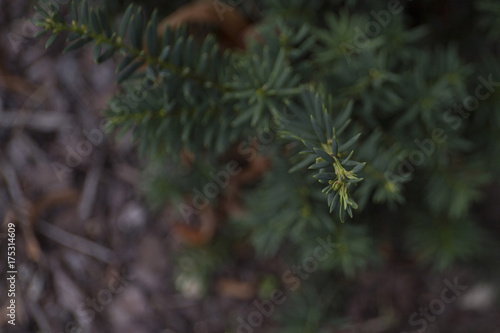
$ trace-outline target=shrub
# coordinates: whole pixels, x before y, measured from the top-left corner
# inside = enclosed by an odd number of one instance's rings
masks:
[[[221,254],[249,241],[261,258],[280,257],[314,272],[313,283],[305,285],[297,296],[308,300],[282,306],[285,319],[287,311],[293,312],[293,320],[283,326],[286,332],[304,328],[316,332],[335,323],[335,318],[325,316],[333,309],[342,317],[341,301],[332,304],[324,300],[342,294],[342,285],[332,281],[349,281],[359,271],[384,262],[383,246],[426,265],[442,269],[486,255],[483,245],[486,236],[472,207],[481,197],[483,186],[497,178],[500,124],[498,113],[500,66],[497,62],[500,8],[494,1],[464,4],[472,14],[441,5],[452,18],[447,25],[434,2],[369,1],[288,1],[270,0],[257,3],[262,17],[252,24],[243,49],[221,44],[218,35],[200,36],[187,26],[161,26],[158,11],[153,11],[148,20],[142,8],[130,4],[117,25],[102,10],[89,8],[85,0],[72,3],[68,22],[60,12],[38,8],[40,35],[49,32],[48,48],[59,34],[67,35],[67,52],[93,42],[95,63],[118,57],[117,80],[120,89],[104,114],[110,131],[131,132],[141,154],[150,162],[145,174],[148,196],[155,207],[164,207],[169,201],[186,224],[215,219],[213,209],[223,210],[223,217],[230,222],[218,228],[215,238],[210,234],[190,243],[203,245],[203,262],[193,274],[208,278],[218,267]],[[322,260],[310,261],[319,241],[338,244],[334,252]],[[230,4],[214,1],[213,8],[221,19],[238,9]],[[244,202],[243,214],[236,208],[240,194]],[[282,282],[300,275],[295,271]],[[466,32],[461,26],[473,27]]]

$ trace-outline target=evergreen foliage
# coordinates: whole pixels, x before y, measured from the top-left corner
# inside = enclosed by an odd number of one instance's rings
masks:
[[[49,31],[48,48],[62,32],[67,36],[67,52],[94,42],[94,59],[97,64],[118,56],[117,81],[122,89],[110,102],[105,115],[110,129],[125,133],[131,129],[138,149],[150,159],[148,196],[159,206],[174,195],[179,202],[194,188],[202,188],[210,179],[210,171],[223,169],[225,153],[246,138],[259,133],[272,133],[275,139],[258,145],[259,154],[270,157],[272,167],[256,185],[244,191],[246,214],[230,218],[231,237],[250,241],[261,257],[283,256],[289,262],[297,262],[311,254],[317,238],[331,235],[339,250],[322,263],[315,279],[322,282],[332,275],[347,285],[356,272],[381,262],[379,245],[387,242],[424,264],[443,269],[457,262],[472,260],[482,254],[482,240],[488,238],[477,222],[473,206],[481,198],[482,186],[497,178],[500,149],[500,95],[495,84],[486,87],[485,82],[500,80],[498,48],[500,6],[494,1],[479,1],[470,18],[456,24],[471,24],[474,34],[481,39],[479,54],[471,54],[460,37],[443,42],[433,33],[440,29],[436,12],[426,25],[415,25],[404,7],[417,10],[431,1],[418,5],[402,3],[400,13],[390,15],[385,1],[258,1],[263,19],[258,25],[259,38],[248,40],[245,51],[222,49],[214,35],[198,41],[186,27],[167,28],[160,35],[157,29],[160,19],[156,10],[148,19],[139,6],[129,5],[116,26],[101,10],[92,8],[83,0],[72,3],[68,21],[62,14],[37,8],[43,19],[35,23],[42,28],[38,36]],[[293,310],[293,300],[283,314],[290,310],[300,331],[320,332],[322,328],[340,324],[323,316],[331,305],[315,301],[322,292],[311,283],[293,297],[306,297],[312,305],[310,311]],[[180,166],[180,156],[186,153],[193,156],[190,166],[163,170],[166,161]],[[488,94],[473,111],[468,111],[480,84],[482,94]],[[342,295],[341,286],[329,286],[328,295]],[[215,271],[214,265],[203,265],[203,276]],[[283,332],[294,332],[294,325],[288,322]],[[389,14],[387,18],[375,17],[382,9]]]

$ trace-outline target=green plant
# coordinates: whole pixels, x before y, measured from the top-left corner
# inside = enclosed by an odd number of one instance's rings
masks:
[[[186,27],[168,28],[158,35],[159,14],[155,10],[147,22],[140,7],[129,5],[116,29],[99,9],[88,8],[86,1],[72,4],[69,24],[60,13],[37,9],[42,18],[35,23],[43,29],[37,35],[51,32],[47,47],[63,32],[68,34],[66,51],[74,50],[94,41],[94,59],[98,64],[117,54],[121,57],[117,69],[120,92],[112,98],[105,114],[110,130],[131,131],[140,150],[151,161],[152,181],[148,194],[159,206],[175,193],[178,199],[211,181],[211,172],[224,169],[226,152],[249,136],[264,133],[273,134],[273,141],[240,147],[237,151],[247,159],[258,153],[270,159],[273,167],[252,188],[244,190],[246,214],[229,218],[236,237],[250,240],[259,255],[274,256],[281,250],[287,258],[299,260],[309,252],[316,238],[329,233],[342,247],[338,254],[322,264],[322,272],[351,276],[357,271],[381,260],[376,244],[387,241],[421,262],[444,269],[458,260],[470,260],[482,252],[479,240],[485,236],[470,207],[481,198],[481,186],[497,177],[499,117],[495,115],[499,95],[495,88],[500,75],[496,45],[489,39],[482,42],[482,54],[466,61],[460,38],[444,44],[432,38],[434,24],[412,27],[403,9],[391,11],[382,0],[363,4],[353,1],[319,2],[295,1],[285,5],[280,1],[261,1],[265,19],[257,24],[258,38],[247,40],[245,50],[222,49],[213,35],[198,41]],[[498,33],[495,23],[485,9],[499,7],[492,2],[482,0],[475,15],[478,30],[491,26],[491,36]],[[176,173],[164,174],[162,167],[168,158],[178,165],[180,156],[187,152],[194,157],[187,168],[179,168]],[[468,103],[479,85],[490,94],[471,112]],[[457,103],[464,103],[467,113],[461,108],[450,109]],[[485,135],[477,135],[475,130],[486,127]],[[485,80],[495,82],[487,88]]]

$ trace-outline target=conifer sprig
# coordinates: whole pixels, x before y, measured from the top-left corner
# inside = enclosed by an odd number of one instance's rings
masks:
[[[63,52],[74,51],[91,42],[95,42],[94,55],[94,62],[99,63],[106,61],[118,52],[126,55],[117,67],[118,76],[117,81],[121,83],[128,79],[143,66],[147,66],[147,73],[153,77],[158,75],[165,76],[173,74],[186,79],[196,80],[208,88],[213,87],[223,92],[232,91],[231,86],[219,83],[216,71],[208,72],[204,70],[210,67],[209,62],[213,62],[218,57],[220,52],[216,43],[212,39],[208,38],[202,48],[202,55],[199,60],[198,66],[193,66],[194,62],[181,62],[185,51],[194,52],[193,45],[193,38],[188,35],[186,27],[181,27],[173,29],[166,27],[162,38],[157,37],[158,23],[157,9],[152,14],[150,19],[145,26],[141,7],[130,4],[123,17],[117,32],[113,32],[110,24],[101,10],[89,8],[86,0],[82,0],[79,7],[74,0],[71,5],[72,22],[68,24],[56,10],[48,14],[43,8],[36,7],[37,12],[42,16],[40,20],[33,22],[43,29],[37,33],[37,37],[48,32],[53,32],[46,44],[46,48],[50,47],[61,32],[68,32],[67,45]]]

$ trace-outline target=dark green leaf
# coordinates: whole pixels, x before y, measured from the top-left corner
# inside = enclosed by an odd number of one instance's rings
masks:
[[[337,175],[334,173],[319,173],[315,175],[314,176],[314,177],[320,180],[332,180],[336,179]]]
[[[351,119],[348,119],[336,132],[337,135],[341,135],[344,131],[349,125],[351,123]]]
[[[345,210],[341,207],[340,206],[339,213],[340,219],[343,224],[345,220]]]
[[[81,34],[79,33],[75,33],[73,32],[68,35],[67,42],[72,42],[81,37]]]
[[[324,134],[322,132],[320,127],[312,115],[309,117],[311,118],[311,122],[313,126],[313,128],[320,142],[323,142],[325,138]]]
[[[65,18],[62,16],[60,12],[55,12],[54,17],[54,21],[61,23],[64,23],[65,22]]]
[[[111,47],[104,51],[98,59],[97,62],[100,63],[101,63],[107,60],[113,56],[116,50],[112,47]]]
[[[356,166],[360,163],[356,161],[352,161],[350,160],[346,162],[342,165],[345,167],[354,166]]]
[[[36,5],[34,7],[35,11],[39,13],[42,17],[46,18],[49,17],[48,13],[43,9],[40,7]]]
[[[120,63],[117,67],[116,72],[118,72],[122,70],[132,62],[135,58],[134,56],[128,55],[127,55]]]
[[[352,218],[353,216],[351,206],[348,205],[347,207],[347,211],[350,217]]]
[[[153,67],[151,66],[147,66],[146,69],[146,73],[147,77],[152,78],[150,79],[155,80],[157,76],[157,74]]]
[[[134,15],[131,20],[131,23],[129,28],[129,32],[131,43],[134,48],[138,50],[142,50],[142,20],[141,13],[137,13],[137,16]]]
[[[335,192],[334,198],[332,200],[330,207],[330,213],[335,209],[338,204],[340,197],[339,193],[337,192]],[[334,192],[330,193],[333,194],[333,193]]]
[[[49,31],[47,30],[43,29],[39,31],[34,34],[34,38],[37,38],[43,35]]]
[[[358,204],[353,200],[355,199],[349,198],[350,207],[354,208],[352,209],[356,209],[358,208]]]
[[[167,60],[170,53],[170,45],[168,45],[164,47],[161,53],[160,58],[161,61],[165,61]]]
[[[303,141],[304,145],[310,150],[312,150],[316,148],[314,145],[304,140]]]
[[[219,58],[219,49],[217,45],[214,45],[211,51],[210,52],[210,59],[212,60],[212,64],[209,68],[210,77],[215,80],[217,79],[217,76],[218,70],[216,66],[219,63],[216,61],[215,60]]]
[[[330,192],[327,197],[328,199],[328,206],[331,206],[333,202],[333,200],[336,194],[337,195],[339,194],[335,192]]]
[[[332,165],[332,164],[326,161],[322,161],[320,162],[312,165],[307,169],[319,169],[328,167]]]
[[[366,163],[361,163],[359,164],[350,171],[355,174],[361,171],[365,167]]]
[[[278,54],[271,73],[270,72],[269,79],[269,86],[272,87],[278,88],[280,87],[279,83],[275,85],[277,82],[278,75],[284,73],[282,72],[286,72],[283,69],[283,64],[285,60],[285,52],[283,48],[281,48]]]
[[[66,47],[63,51],[63,53],[75,50],[80,48],[91,41],[92,39],[89,37],[84,37],[67,46]]]
[[[45,48],[48,49],[55,41],[58,35],[59,34],[52,34],[48,39],[45,45]]]
[[[119,84],[121,83],[127,79],[138,69],[143,65],[143,61],[140,60],[133,63],[126,68],[118,75],[117,82]]]
[[[297,171],[305,168],[309,165],[315,160],[314,156],[309,156],[295,165],[289,170],[289,173],[293,173]]]
[[[332,139],[332,144],[331,149],[332,147],[332,153],[333,155],[337,155],[338,153],[338,143],[336,138],[334,136]]]
[[[186,43],[185,49],[185,53],[187,56],[186,62],[187,66],[193,66],[195,57],[194,43],[194,39],[193,36],[189,36]]]
[[[342,161],[341,160],[341,165],[345,165],[348,161],[349,163],[349,161],[353,155],[354,151],[351,151],[351,152],[348,156],[347,158]]]
[[[101,26],[107,37],[111,37],[112,33],[113,33],[111,28],[108,23],[108,20],[104,14],[102,10],[97,10],[97,13]]]
[[[213,35],[208,35],[203,41],[200,53],[202,54],[206,54],[209,53],[215,43]]]
[[[354,144],[359,138],[361,135],[361,133],[360,133],[353,137],[347,142],[340,147],[340,151],[344,151]]]
[[[354,103],[353,100],[350,100],[347,105],[344,111],[346,114],[350,115],[352,111]]]
[[[97,15],[95,11],[94,10],[90,10],[90,29],[95,32],[98,33],[100,33],[102,29],[101,28],[99,20]]]
[[[326,127],[327,133],[326,132],[327,138],[328,139],[329,139],[333,137],[333,130],[331,122],[330,116],[326,110],[323,113],[324,123]]]
[[[181,60],[183,56],[183,54],[182,50],[185,43],[183,42],[185,41],[183,37],[181,37],[175,41],[171,57],[171,62],[176,66],[180,66],[181,64]]]
[[[45,21],[37,20],[32,20],[33,24],[38,27],[40,27],[46,29],[51,29],[51,25]]]
[[[157,16],[157,11],[156,8],[153,12],[151,19],[147,26],[146,33],[146,42],[149,53],[152,57],[157,57],[159,53],[158,41],[157,30],[158,21]]]
[[[233,120],[231,124],[235,127],[239,126],[244,123],[248,121],[252,116],[252,114],[251,110],[247,110],[243,112],[242,112]]]
[[[318,155],[326,161],[332,163],[336,162],[335,161],[335,159],[326,152],[320,148],[314,148],[314,150],[316,153]]]
[[[168,46],[170,46],[172,42],[172,33],[171,28],[167,25],[165,28],[165,30],[163,36],[163,47]]]
[[[89,15],[88,17],[89,12],[88,7],[87,0],[83,0],[81,3],[80,10],[81,20],[82,24],[87,25],[88,25],[89,21]]]
[[[253,110],[253,113],[251,121],[251,126],[256,126],[259,121],[262,117],[264,111],[265,105],[263,101],[261,100],[260,99],[257,103],[257,104]]]
[[[312,150],[302,150],[304,151],[300,151],[299,154],[314,154],[314,151]],[[291,138],[293,138],[292,136]]]
[[[118,32],[118,36],[122,37],[122,39],[125,35],[130,22],[131,17],[133,12],[134,6],[133,4],[130,4],[127,8],[123,17],[122,18],[119,28]]]
[[[77,21],[78,21],[78,12],[77,7],[75,1],[72,1],[71,4],[71,10],[72,16],[72,20]]]
[[[185,39],[186,38],[187,30],[187,25],[182,25],[178,27],[174,30],[174,41],[176,41],[182,37]]]

